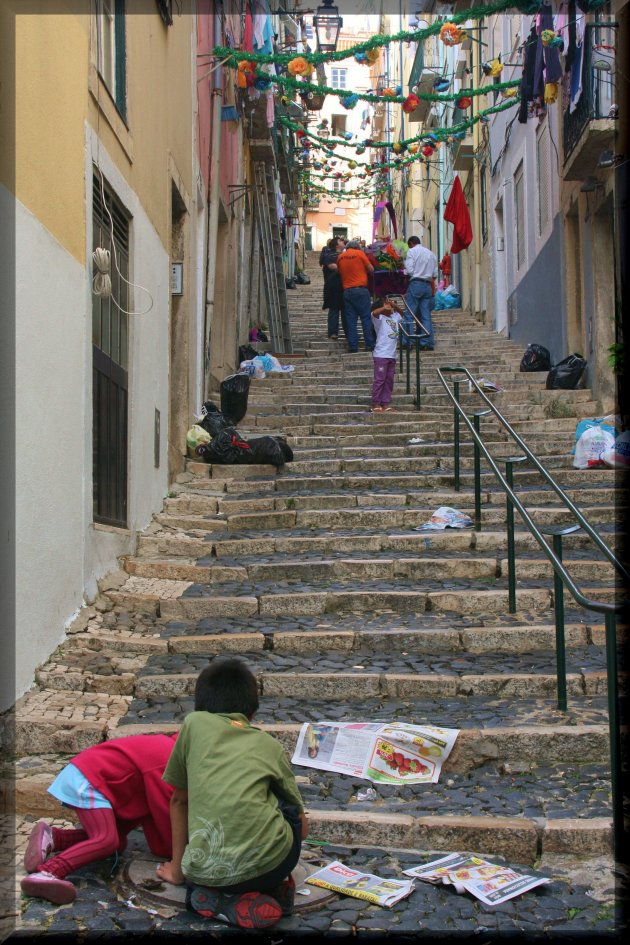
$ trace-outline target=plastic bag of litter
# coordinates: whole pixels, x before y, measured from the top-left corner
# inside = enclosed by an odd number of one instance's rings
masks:
[[[587,428],[581,435],[576,445],[573,466],[580,469],[605,466],[605,462],[602,458],[603,453],[614,448],[615,444],[615,437],[600,425],[596,425]]]
[[[607,466],[616,467],[623,467],[630,468],[630,431],[620,433],[616,439],[612,447],[604,450],[600,457]]]
[[[472,519],[464,513],[451,507],[441,506],[431,515],[430,521],[418,527],[414,530],[443,530],[447,528],[459,528],[472,527],[474,523]]]
[[[483,392],[503,392],[504,389],[495,383],[490,380],[486,378],[478,378],[476,382]]]
[[[257,357],[253,359],[242,361],[239,366],[239,371],[257,379],[263,379],[266,377],[266,373]]]
[[[188,431],[186,437],[186,444],[189,457],[194,458],[200,458],[203,452],[203,448],[210,442],[211,437],[209,432],[199,425],[195,424]]]

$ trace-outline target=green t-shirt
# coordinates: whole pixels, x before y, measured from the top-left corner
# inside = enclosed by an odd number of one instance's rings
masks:
[[[182,861],[182,871],[187,878],[200,884],[219,887],[234,885],[262,875],[278,866],[290,851],[293,841],[292,829],[279,809],[275,792],[302,811],[304,805],[288,760],[280,743],[269,734],[252,726],[243,714],[218,714],[196,711],[186,717],[163,775],[165,782],[188,792],[188,842]]]

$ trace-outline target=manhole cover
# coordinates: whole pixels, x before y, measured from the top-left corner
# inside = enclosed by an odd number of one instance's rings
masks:
[[[130,899],[139,907],[151,908],[160,907],[177,911],[185,909],[185,886],[173,886],[163,882],[156,875],[156,866],[165,861],[148,853],[142,853],[125,862],[117,879],[119,891],[125,899]],[[313,851],[304,850],[292,874],[296,883],[295,912],[300,913],[317,909],[328,902],[337,898],[337,894],[327,889],[305,884],[306,878],[330,862]]]

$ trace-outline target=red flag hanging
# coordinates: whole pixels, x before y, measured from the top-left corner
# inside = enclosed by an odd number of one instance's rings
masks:
[[[444,219],[454,224],[453,239],[450,252],[457,253],[469,246],[473,239],[472,228],[468,208],[464,196],[459,175],[456,175],[453,184],[452,189],[443,214]]]

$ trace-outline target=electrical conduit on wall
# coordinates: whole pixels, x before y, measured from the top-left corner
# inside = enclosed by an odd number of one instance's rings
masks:
[[[210,339],[214,313],[216,288],[216,270],[218,235],[221,131],[221,113],[223,92],[222,85],[222,70],[215,70],[213,74],[212,111],[212,142],[210,154],[210,195],[208,215],[208,251],[206,285],[205,325],[204,330],[204,396],[209,397],[210,361]],[[214,40],[221,36],[221,16],[214,15]]]

